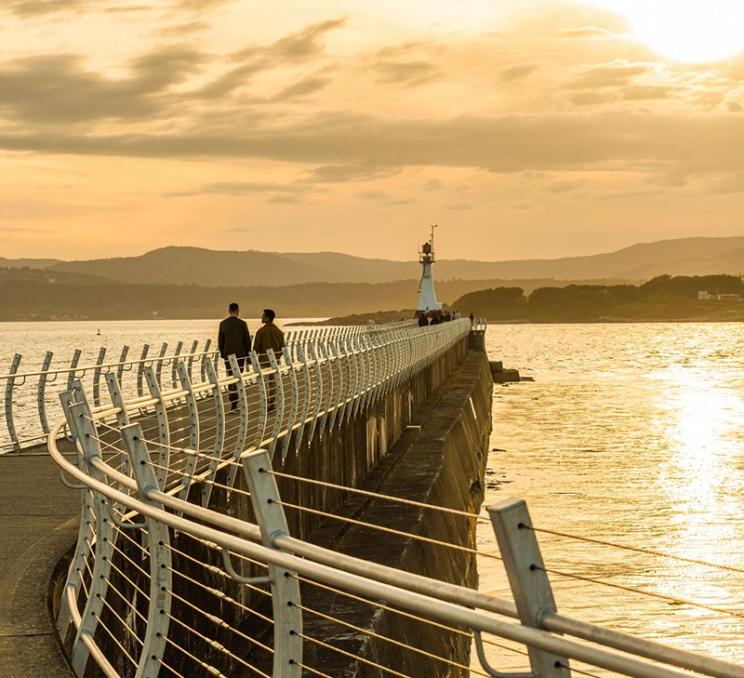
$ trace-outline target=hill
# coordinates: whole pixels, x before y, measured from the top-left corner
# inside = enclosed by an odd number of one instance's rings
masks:
[[[73,261],[36,260],[0,260],[0,266],[11,267],[25,266],[61,272],[96,276],[121,283],[218,286],[280,286],[316,282],[379,283],[418,279],[421,270],[415,260],[403,262],[383,259],[368,259],[334,252],[290,253],[247,251],[219,251],[193,247],[164,247],[139,256]],[[642,281],[666,273],[674,275],[738,274],[744,271],[744,236],[720,238],[686,238],[638,244],[612,252],[578,257],[503,261],[439,260],[435,266],[436,280],[552,279],[556,280],[607,279]]]

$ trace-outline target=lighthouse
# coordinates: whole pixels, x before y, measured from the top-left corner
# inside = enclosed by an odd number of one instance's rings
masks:
[[[422,272],[419,289],[419,296],[416,311],[416,317],[429,314],[434,311],[438,311],[442,309],[442,304],[437,301],[435,293],[432,272],[432,266],[435,261],[434,248],[433,249],[434,237],[434,230],[437,225],[431,225],[431,237],[429,241],[424,243],[419,254],[419,261],[422,266]]]

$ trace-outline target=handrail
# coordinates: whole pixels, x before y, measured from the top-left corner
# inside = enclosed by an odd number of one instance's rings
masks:
[[[94,491],[146,518],[154,520],[175,530],[215,544],[229,551],[283,568],[360,595],[365,595],[447,623],[489,633],[542,650],[560,654],[626,675],[642,678],[682,678],[683,673],[554,635],[547,631],[501,621],[472,609],[473,590],[397,571],[397,584],[386,583],[385,576],[389,568],[365,561],[365,574],[356,574],[326,563],[338,563],[341,554],[294,539],[281,551],[230,534],[241,521],[163,494],[152,487],[140,492],[140,499],[115,489],[102,480],[95,479],[70,462],[59,451],[54,430],[48,437],[49,450],[54,460],[69,474]],[[620,643],[622,651],[639,650],[659,661],[686,663],[684,667],[722,678],[743,678],[744,668],[731,663],[646,641],[557,615],[548,615],[552,625],[562,632],[612,647]],[[486,609],[513,617],[516,613],[497,598],[482,593],[484,601],[494,601]],[[189,519],[155,506],[166,500],[173,509],[195,518]],[[246,525],[243,531],[249,531],[255,539],[258,526]],[[411,577],[417,577],[417,586],[410,586]],[[344,562],[358,560],[343,555]],[[210,527],[194,520],[205,521],[216,527]],[[114,477],[120,475],[112,468]],[[106,462],[98,462],[101,469]]]

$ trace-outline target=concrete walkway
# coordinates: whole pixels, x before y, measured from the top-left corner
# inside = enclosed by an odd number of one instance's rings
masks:
[[[47,454],[12,453],[0,456],[0,474],[2,490],[0,494],[0,675],[16,678],[68,678],[73,675],[59,647],[49,607],[50,580],[60,559],[74,544],[77,536],[80,494],[63,486],[59,479],[58,468]]]

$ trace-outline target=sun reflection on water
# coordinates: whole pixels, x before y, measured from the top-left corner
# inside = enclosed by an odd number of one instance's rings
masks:
[[[537,381],[495,391],[493,431],[486,502],[492,503],[509,495],[526,498],[535,525],[689,558],[736,567],[744,567],[744,363],[744,326],[731,324],[607,326],[518,326],[489,328],[488,356],[528,371]],[[559,609],[578,618],[741,663],[744,659],[744,618],[575,581],[552,578]],[[673,559],[565,540],[540,538],[543,555],[547,565],[629,587],[694,601],[744,615],[744,575]],[[481,589],[508,596],[509,585],[498,563],[481,566]],[[488,523],[479,526],[479,542],[484,550],[496,547]],[[503,668],[514,667],[515,658],[499,656]]]

